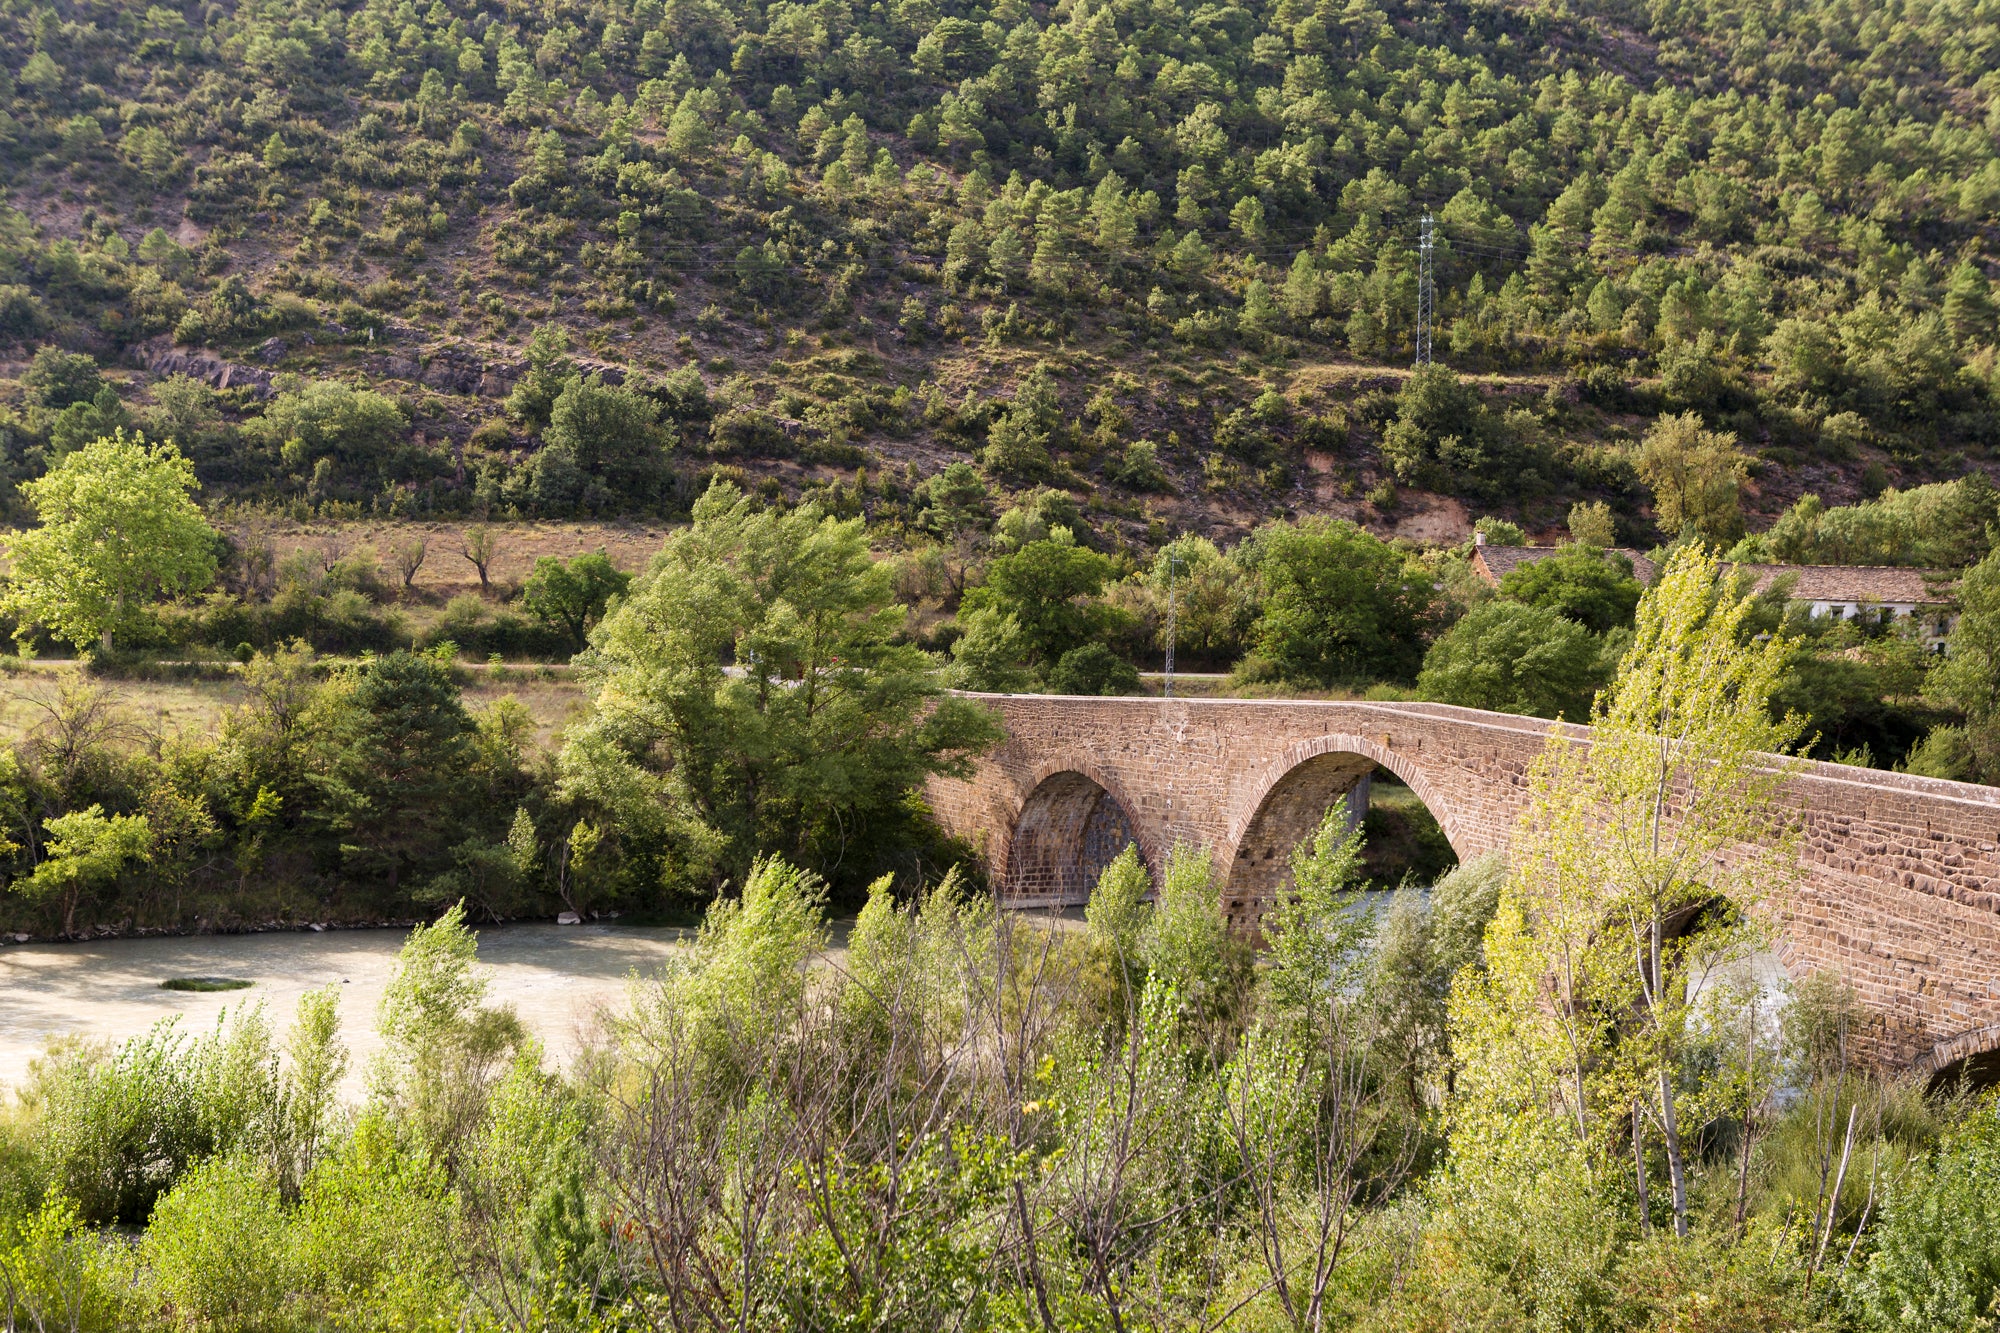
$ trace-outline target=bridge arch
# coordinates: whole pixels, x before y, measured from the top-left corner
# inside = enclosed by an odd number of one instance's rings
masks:
[[[1912,1063],[1911,1072],[1924,1079],[1932,1089],[1953,1085],[1961,1078],[1974,1089],[1981,1090],[2000,1084],[2000,1024],[1989,1024],[1962,1032],[1935,1044],[1930,1051]]]
[[[1464,860],[1477,853],[1465,843],[1451,808],[1422,769],[1407,755],[1367,737],[1331,733],[1292,744],[1259,771],[1231,816],[1222,848],[1226,878],[1222,897],[1226,915],[1234,925],[1252,928],[1286,883],[1291,850],[1318,826],[1325,813],[1341,800],[1350,800],[1350,819],[1358,820],[1366,814],[1368,777],[1379,764],[1405,783],[1437,819],[1453,849]]]
[[[1010,822],[1004,864],[998,867],[1002,900],[1010,905],[1076,905],[1085,903],[1103,870],[1129,845],[1136,845],[1142,860],[1156,876],[1165,859],[1158,836],[1121,788],[1117,778],[1087,756],[1068,754],[1045,761],[1035,769]]]

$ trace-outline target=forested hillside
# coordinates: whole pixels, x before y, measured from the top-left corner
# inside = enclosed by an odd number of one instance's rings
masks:
[[[1581,498],[1609,501],[1626,540],[1656,535],[1634,443],[1658,413],[1694,411],[1752,452],[1750,505],[1770,516],[1810,489],[1834,502],[1983,465],[1998,437],[1992,264],[2000,257],[2000,87],[1991,4],[1681,3],[1557,5],[1250,3],[596,0],[541,5],[16,3],[0,14],[0,325],[18,377],[0,431],[13,480],[120,423],[175,438],[217,495],[312,514],[599,516],[683,513],[710,468],[888,522],[923,516],[935,472],[966,457],[1007,490],[1056,484],[1106,536],[1158,542],[1173,527],[1236,533],[1277,509],[1396,521],[1449,494],[1545,529]],[[1394,395],[1412,354],[1420,215],[1436,214],[1437,357],[1478,382],[1427,414]],[[92,357],[108,380],[78,362],[26,361],[45,344]]]

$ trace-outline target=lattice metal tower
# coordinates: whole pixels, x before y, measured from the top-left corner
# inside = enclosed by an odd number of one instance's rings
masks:
[[[1420,226],[1418,302],[1415,338],[1416,351],[1414,365],[1419,368],[1432,363],[1432,326],[1434,310],[1434,291],[1432,273],[1434,234],[1434,219],[1427,209],[1422,217]]]

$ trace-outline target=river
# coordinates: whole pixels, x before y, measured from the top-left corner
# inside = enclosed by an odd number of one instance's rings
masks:
[[[401,928],[128,939],[10,946],[0,951],[0,1085],[19,1087],[50,1038],[71,1035],[115,1041],[142,1033],[163,1017],[179,1014],[189,1031],[210,1028],[224,1009],[261,1000],[280,1035],[302,993],[322,985],[340,985],[343,1036],[353,1054],[343,1093],[357,1101],[364,1089],[367,1060],[381,1045],[373,1030],[377,1007],[406,933]],[[480,962],[490,982],[489,1002],[513,1005],[527,1028],[557,1061],[566,1061],[599,1030],[602,1011],[625,1007],[629,978],[653,973],[692,936],[689,930],[601,923],[564,927],[542,922],[483,927],[478,933]],[[177,977],[229,977],[252,981],[248,989],[206,993],[162,990],[160,982]]]
[[[402,928],[169,937],[19,945],[0,950],[0,1087],[19,1087],[50,1039],[70,1035],[115,1042],[142,1033],[162,1018],[179,1014],[190,1032],[210,1028],[225,1009],[262,1001],[275,1031],[282,1033],[302,992],[332,983],[340,986],[342,1034],[353,1056],[342,1092],[353,1101],[362,1098],[369,1059],[382,1045],[374,1030],[377,1007],[407,933]],[[683,928],[630,926],[612,922],[566,927],[541,922],[485,926],[478,931],[479,959],[489,983],[488,1003],[509,1004],[554,1060],[564,1064],[603,1030],[603,1014],[627,1008],[631,979],[652,976],[693,934]],[[1730,970],[1738,984],[1748,975],[1773,996],[1781,990],[1784,972],[1773,955],[1759,954]],[[162,990],[160,983],[174,977],[231,977],[253,982],[247,989],[219,993]],[[1380,916],[1393,895],[1366,894],[1358,908]],[[839,957],[851,919],[834,923],[832,955]],[[1078,912],[1059,918],[1074,927]]]

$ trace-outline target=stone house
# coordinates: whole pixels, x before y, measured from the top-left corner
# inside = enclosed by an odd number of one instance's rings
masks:
[[[1812,615],[1852,619],[1869,613],[1917,617],[1926,644],[1940,650],[1956,619],[1952,595],[1953,576],[1939,571],[1907,567],[1877,566],[1748,564],[1736,567],[1752,574],[1756,590],[1762,591],[1783,580],[1789,580],[1788,599],[1808,607]],[[1488,545],[1483,534],[1476,534],[1472,568],[1488,583],[1496,587],[1508,572],[1556,554],[1556,547]],[[1613,552],[1627,559],[1641,585],[1650,586],[1660,573],[1658,563],[1639,551],[1616,547]]]

